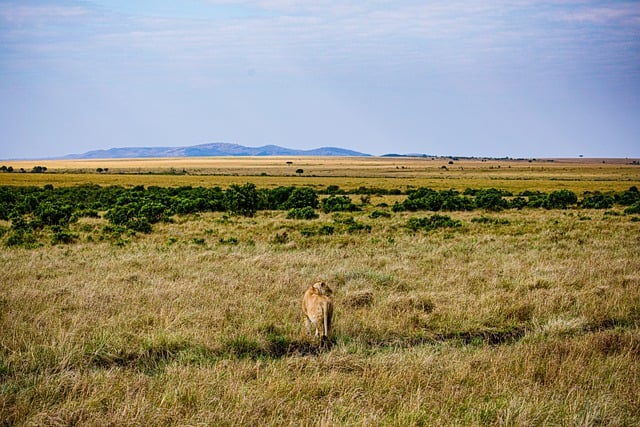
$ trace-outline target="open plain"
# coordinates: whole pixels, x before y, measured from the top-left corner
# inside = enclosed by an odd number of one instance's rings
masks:
[[[321,191],[332,185],[348,191],[357,209],[332,213],[315,207],[316,218],[295,219],[284,210],[258,210],[249,216],[220,211],[175,214],[144,232],[116,229],[107,213],[77,218],[64,229],[70,239],[51,239],[63,232],[53,227],[35,230],[30,244],[8,244],[18,220],[0,220],[0,266],[0,425],[593,425],[631,426],[640,424],[640,215],[617,202],[606,208],[584,207],[580,201],[593,192],[636,194],[640,181],[640,167],[629,160],[469,160],[418,158],[227,158],[11,162],[15,172],[0,174],[0,187],[63,187],[89,185],[135,187],[228,187],[252,182],[258,189],[284,186],[309,187],[319,192],[320,201],[331,196]],[[522,192],[569,190],[579,199],[565,208],[533,207],[439,211],[392,209],[393,204],[407,198],[407,191],[423,186],[437,190],[502,189],[513,197]],[[302,292],[316,280],[324,280],[334,289],[334,329],[330,347],[323,349],[305,332],[301,309]],[[411,227],[435,219],[447,218],[442,227]],[[46,173],[29,173],[34,164],[47,166]]]

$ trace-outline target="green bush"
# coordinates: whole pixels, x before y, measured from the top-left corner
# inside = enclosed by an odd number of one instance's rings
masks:
[[[370,225],[357,222],[354,218],[350,217],[341,222],[346,226],[347,233],[355,233],[364,231],[365,232],[371,232],[372,227]]]
[[[407,222],[405,226],[414,232],[419,230],[428,231],[434,230],[440,228],[454,228],[462,226],[462,222],[451,218],[448,216],[435,214],[430,217],[416,218],[410,218]]]
[[[295,219],[306,220],[318,218],[319,216],[312,207],[306,206],[308,207],[290,209],[287,215],[287,219]]]
[[[392,209],[395,212],[407,210],[412,211],[422,210],[437,211],[443,210],[446,211],[466,211],[474,209],[474,201],[465,195],[461,195],[457,190],[443,190],[439,192],[430,188],[421,187],[417,189],[408,191],[408,198],[400,204],[396,203]]]
[[[578,199],[576,194],[569,190],[564,189],[560,190],[554,191],[547,196],[544,202],[543,207],[547,209],[567,209],[568,207],[577,203]]]
[[[12,230],[8,233],[4,243],[9,247],[14,247],[19,246],[29,248],[33,248],[38,246],[37,240],[31,231],[27,230],[19,229],[17,230]]]
[[[254,216],[259,206],[259,195],[255,185],[256,184],[249,183],[242,185],[233,184],[224,194],[224,205],[226,210],[232,213],[250,217]]]
[[[325,213],[347,211],[355,211],[360,210],[351,200],[348,196],[329,196],[331,197],[322,200],[322,208]]]
[[[325,236],[334,234],[335,230],[334,226],[332,225],[327,224],[322,226],[321,226],[318,231],[320,235],[325,235]]]
[[[369,216],[370,218],[374,219],[382,217],[387,218],[388,218],[392,215],[388,212],[379,210],[374,210],[376,211],[371,212]]]
[[[39,204],[39,205],[34,213],[42,225],[66,225],[69,223],[73,213],[73,207],[69,205],[64,205],[54,202],[46,201]]]
[[[149,233],[153,230],[151,224],[147,218],[143,217],[137,217],[132,219],[126,224],[127,228],[131,229],[131,230],[140,232],[145,233]]]
[[[581,207],[591,209],[607,209],[611,208],[614,204],[614,197],[611,195],[598,192],[591,193],[589,192],[584,194],[584,196],[581,202]]]
[[[435,190],[425,187],[408,192],[408,198],[403,203],[405,209],[411,211],[422,210],[439,211],[443,202],[442,196]]]
[[[639,201],[628,207],[624,210],[624,213],[627,214],[636,214],[640,213],[640,201]]]
[[[295,188],[291,193],[281,208],[286,209],[300,209],[310,207],[308,208],[316,209],[319,203],[317,194],[312,188],[308,187],[304,187],[300,188]]]
[[[69,230],[65,228],[55,227],[51,238],[51,245],[62,244],[71,244],[77,239],[77,235]]]
[[[621,193],[617,193],[615,196],[615,202],[624,206],[628,206],[632,205],[637,202],[640,202],[640,192],[636,186],[632,186],[627,190]]]
[[[505,209],[509,207],[509,202],[502,197],[509,194],[504,192],[504,191],[493,188],[485,189],[478,190],[475,194],[475,204],[477,208],[481,208],[486,209],[492,211],[499,211]]]

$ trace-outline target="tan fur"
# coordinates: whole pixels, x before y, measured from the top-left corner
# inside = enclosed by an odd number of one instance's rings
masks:
[[[303,299],[302,307],[306,325],[310,334],[312,331],[312,327],[315,326],[315,336],[320,338],[321,343],[325,343],[328,339],[330,331],[333,312],[333,302],[331,298],[333,291],[326,283],[321,281],[314,284],[305,292]]]

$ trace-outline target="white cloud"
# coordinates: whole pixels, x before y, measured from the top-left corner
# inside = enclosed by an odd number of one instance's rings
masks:
[[[0,18],[8,23],[9,25],[36,24],[40,25],[53,22],[66,21],[84,16],[89,13],[86,7],[75,5],[27,5],[21,4],[9,3],[7,4],[0,4]]]
[[[634,26],[638,31],[640,24],[640,3],[636,2],[628,3],[611,4],[606,6],[597,6],[585,5],[570,11],[559,11],[557,18],[570,23],[577,23],[601,25],[615,25]]]

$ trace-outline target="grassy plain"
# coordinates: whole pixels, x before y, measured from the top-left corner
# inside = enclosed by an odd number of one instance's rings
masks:
[[[438,158],[389,158],[373,157],[351,158],[319,157],[216,157],[210,158],[72,160],[14,161],[5,162],[16,170],[30,171],[36,165],[47,166],[47,174],[20,173],[0,174],[0,185],[41,185],[48,183],[58,186],[69,186],[91,183],[102,185],[213,186],[227,187],[232,184],[243,184],[249,180],[260,187],[272,188],[282,185],[305,185],[318,188],[335,185],[348,190],[362,186],[386,188],[429,187],[435,189],[455,189],[496,187],[515,192],[526,190],[552,191],[560,189],[567,189],[580,193],[584,191],[622,191],[640,182],[640,166],[629,159],[551,159],[530,161],[524,160],[484,160],[478,159],[454,160]],[[106,173],[96,173],[97,168],[108,169]],[[295,173],[302,168],[303,174]]]
[[[133,235],[116,245],[100,237],[104,219],[84,218],[70,226],[79,239],[73,244],[29,248],[0,248],[0,425],[639,425],[640,421],[640,226],[637,215],[623,215],[621,207],[608,210],[509,210],[496,213],[479,211],[447,213],[463,226],[426,232],[411,232],[404,226],[410,218],[430,216],[429,212],[393,213],[373,197],[361,212],[326,215],[307,221],[286,219],[286,212],[264,211],[251,218],[212,213],[176,217],[173,223],[155,224],[153,233]],[[335,291],[336,314],[333,346],[320,351],[304,331],[299,306],[304,289],[317,279],[326,279]],[[636,169],[593,164],[582,171],[589,184],[603,184],[585,190],[624,189],[639,183]],[[547,189],[582,188],[578,166],[567,180],[531,177],[520,169],[529,190],[558,183]],[[160,185],[155,178],[178,180],[195,175],[118,175],[130,184]],[[330,182],[348,189],[347,177],[289,177],[299,184]],[[349,164],[345,173],[372,187],[373,173]],[[462,187],[506,187],[475,176],[459,180]],[[8,175],[45,180],[68,175],[48,172],[44,174],[1,174],[1,185]],[[379,177],[386,188],[403,188],[406,177]],[[347,218],[371,227],[355,231],[344,228]],[[244,175],[238,178],[243,182],[276,178]],[[325,225],[336,228],[333,234],[318,233]],[[91,180],[113,175],[81,174]],[[391,215],[371,217],[373,211],[387,211]],[[500,182],[519,182],[517,174]],[[294,160],[293,168],[310,169]],[[555,170],[553,178],[567,173]]]

